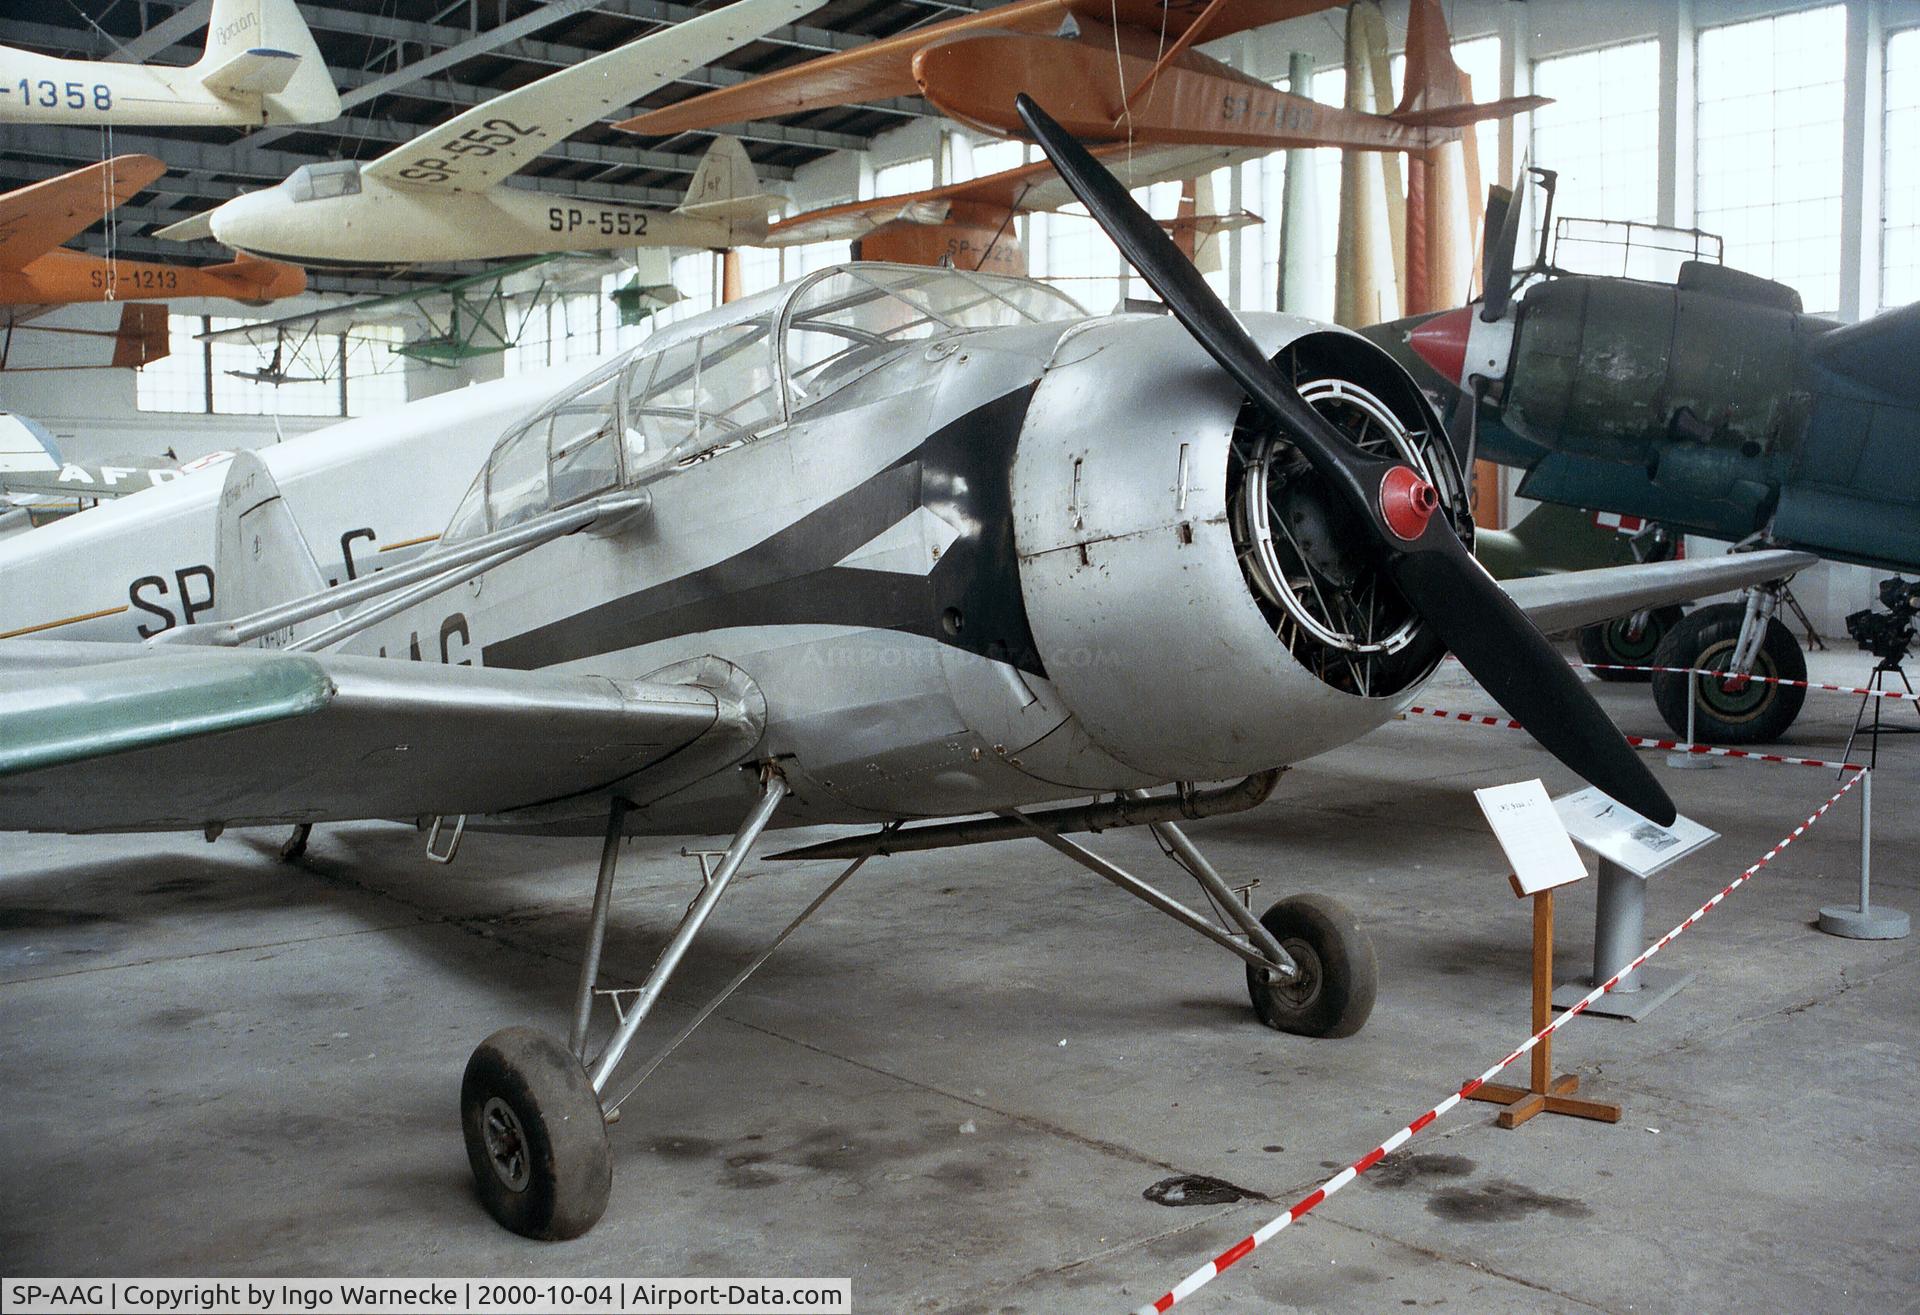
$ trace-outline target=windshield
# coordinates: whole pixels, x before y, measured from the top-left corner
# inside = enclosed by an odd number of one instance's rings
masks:
[[[786,314],[782,357],[790,406],[798,407],[819,400],[897,353],[905,344],[958,331],[1084,318],[1086,312],[1063,293],[1031,281],[936,268],[858,264],[826,272],[798,288]]]
[[[542,513],[636,481],[664,467],[691,464],[730,449],[870,370],[914,342],[955,332],[1084,318],[1085,312],[1066,295],[1028,280],[934,268],[863,264],[827,270],[668,327],[628,354],[605,363],[501,439],[439,540],[450,545],[515,525]]]
[[[354,161],[330,161],[300,167],[289,176],[285,184],[292,201],[299,202],[355,194],[361,191],[360,164]]]

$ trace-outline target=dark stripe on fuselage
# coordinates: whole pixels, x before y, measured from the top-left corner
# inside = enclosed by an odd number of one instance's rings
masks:
[[[1020,590],[1012,517],[1011,468],[1032,390],[1028,385],[953,420],[899,460],[748,549],[685,576],[604,603],[485,647],[485,665],[522,669],[541,668],[695,633],[730,627],[825,624],[884,629],[918,635],[1003,661],[1043,676]],[[834,565],[923,505],[962,532],[927,576]]]

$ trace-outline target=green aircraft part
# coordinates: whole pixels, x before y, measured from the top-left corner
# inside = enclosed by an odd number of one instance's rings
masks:
[[[0,721],[8,730],[0,745],[0,777],[159,745],[313,713],[324,707],[336,691],[322,666],[304,655],[236,653],[228,660],[208,662],[201,651],[174,658],[158,655],[77,667],[67,675],[53,698],[43,686],[14,690],[0,677]]]

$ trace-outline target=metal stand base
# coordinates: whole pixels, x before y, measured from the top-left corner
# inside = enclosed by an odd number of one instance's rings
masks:
[[[1706,755],[1676,751],[1666,754],[1665,764],[1667,768],[1674,770],[1702,770],[1719,768],[1724,763],[1722,759]]]
[[[1827,934],[1853,939],[1870,940],[1888,940],[1905,938],[1910,932],[1910,919],[1907,913],[1882,906],[1874,906],[1865,910],[1848,906],[1820,908],[1817,927]]]
[[[1640,989],[1625,993],[1618,988],[1600,998],[1581,1013],[1638,1022],[1691,982],[1695,975],[1691,972],[1673,972],[1652,968],[1642,968],[1634,975],[1641,983]],[[1565,983],[1554,990],[1553,1006],[1561,1011],[1570,1008],[1588,993],[1597,982],[1589,980]]]

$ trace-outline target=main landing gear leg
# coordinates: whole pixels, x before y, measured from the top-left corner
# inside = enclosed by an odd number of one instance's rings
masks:
[[[1177,825],[1161,822],[1151,827],[1178,864],[1192,876],[1224,919],[1236,926],[1228,930],[1100,856],[1014,809],[1001,814],[1021,823],[1039,839],[1105,879],[1218,944],[1246,962],[1248,988],[1257,1016],[1268,1026],[1302,1035],[1339,1038],[1357,1033],[1371,1012],[1377,984],[1377,965],[1371,943],[1345,908],[1329,898],[1303,895],[1278,902],[1257,919]],[[1131,793],[1132,798],[1148,798],[1142,790]]]
[[[611,808],[596,888],[588,944],[567,1044],[530,1026],[504,1029],[485,1040],[471,1057],[462,1083],[461,1110],[468,1157],[482,1203],[500,1224],[517,1233],[542,1240],[562,1240],[583,1235],[604,1213],[611,1188],[611,1157],[603,1098],[610,1079],[686,953],[789,791],[784,778],[768,769],[758,801],[665,946],[603,1051],[590,1064],[586,1058],[586,1035],[628,804],[617,800]]]

